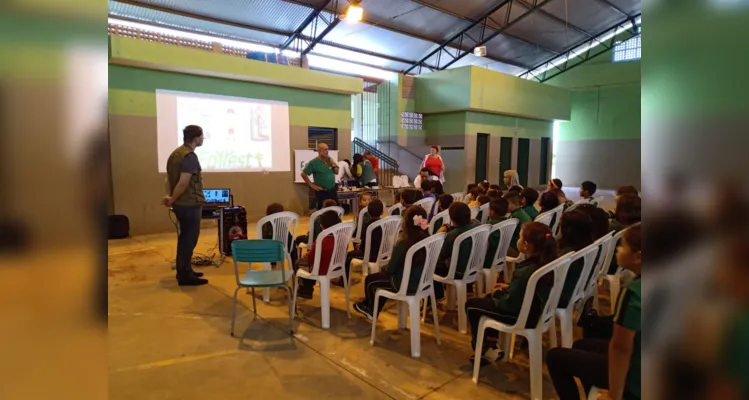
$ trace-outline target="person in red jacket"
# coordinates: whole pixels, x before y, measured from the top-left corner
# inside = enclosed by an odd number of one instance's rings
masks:
[[[307,252],[307,257],[298,259],[294,266],[295,271],[300,268],[304,268],[313,271],[314,267],[314,263],[317,246],[322,246],[321,251],[320,263],[317,275],[326,275],[332,258],[335,246],[334,237],[331,235],[324,238],[321,244],[319,237],[313,243]],[[335,211],[328,211],[319,217],[321,228],[324,230],[333,226],[340,222],[338,215]],[[302,279],[298,290],[298,296],[305,299],[311,299],[313,295],[315,281]]]

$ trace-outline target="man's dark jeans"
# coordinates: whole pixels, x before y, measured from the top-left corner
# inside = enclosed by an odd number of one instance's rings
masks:
[[[315,192],[316,202],[316,209],[319,210],[323,208],[322,203],[327,199],[334,199],[338,205],[338,185],[336,185],[331,189],[327,190],[325,189]]]
[[[191,261],[194,249],[197,244],[200,232],[200,228],[202,211],[202,205],[191,206],[173,205],[173,210],[179,223],[179,230],[176,261],[178,279],[187,278],[193,274]]]

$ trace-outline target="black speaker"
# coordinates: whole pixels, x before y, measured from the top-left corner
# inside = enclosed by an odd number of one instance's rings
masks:
[[[108,239],[121,239],[129,237],[129,220],[127,216],[123,215],[109,215],[108,218]]]
[[[246,211],[243,206],[221,207],[218,227],[219,241],[219,247],[221,252],[225,255],[229,256],[232,254],[231,245],[232,240],[247,239],[247,216]]]

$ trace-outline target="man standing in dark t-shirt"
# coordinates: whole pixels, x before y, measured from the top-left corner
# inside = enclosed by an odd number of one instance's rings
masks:
[[[202,211],[202,206],[205,201],[203,189],[200,163],[194,150],[203,144],[203,131],[201,127],[196,125],[189,125],[183,129],[184,144],[173,151],[167,162],[167,178],[169,195],[162,200],[162,204],[172,208],[179,223],[179,230],[176,261],[177,269],[177,279],[180,286],[195,286],[209,283],[206,279],[200,278],[203,274],[193,270],[191,261],[194,249],[197,244],[199,236]]]

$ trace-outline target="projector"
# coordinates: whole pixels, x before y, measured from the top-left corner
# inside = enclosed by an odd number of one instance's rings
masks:
[[[486,46],[479,46],[474,48],[474,55],[480,57],[486,56],[487,53]]]

